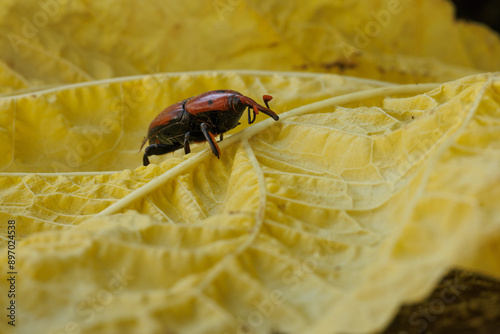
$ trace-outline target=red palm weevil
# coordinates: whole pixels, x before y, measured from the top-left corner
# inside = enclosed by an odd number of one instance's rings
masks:
[[[248,121],[251,125],[260,111],[277,121],[280,117],[270,109],[268,103],[273,97],[265,94],[263,98],[266,107],[260,105],[250,98],[232,90],[214,90],[183,100],[164,109],[150,124],[146,138],[142,142],[141,149],[148,140],[150,145],[146,147],[143,159],[144,167],[150,164],[148,156],[165,154],[184,147],[185,154],[190,153],[189,142],[199,142],[208,141],[214,155],[220,158],[220,151],[214,136],[220,135],[221,142],[224,133],[239,125],[239,120],[248,107]],[[253,109],[253,118],[251,113]]]

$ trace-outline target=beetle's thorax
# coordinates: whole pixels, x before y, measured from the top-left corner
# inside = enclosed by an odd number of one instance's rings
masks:
[[[242,94],[232,91],[224,91],[213,91],[208,94],[203,94],[195,98],[188,101],[184,106],[186,112],[190,115],[191,123],[194,125],[202,123],[205,123],[211,127],[213,131],[219,134],[223,133],[235,127],[242,115],[245,109],[238,97]]]

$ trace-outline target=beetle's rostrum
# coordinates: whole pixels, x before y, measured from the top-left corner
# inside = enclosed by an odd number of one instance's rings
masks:
[[[190,153],[189,142],[199,142],[208,141],[214,155],[220,158],[220,150],[215,139],[219,134],[221,142],[223,139],[223,134],[240,124],[239,120],[248,107],[248,121],[250,125],[255,121],[257,113],[262,112],[277,121],[280,117],[270,109],[268,103],[273,97],[265,94],[263,100],[266,107],[257,103],[252,99],[236,91],[230,90],[214,90],[183,100],[164,109],[150,124],[146,138],[142,142],[141,149],[149,139],[149,145],[145,149],[143,160],[144,167],[150,164],[148,156],[165,154],[184,147],[185,154]]]

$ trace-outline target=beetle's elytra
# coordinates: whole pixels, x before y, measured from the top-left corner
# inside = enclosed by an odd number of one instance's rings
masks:
[[[147,136],[142,143],[141,149],[149,139],[149,145],[145,149],[143,160],[144,167],[149,165],[149,155],[160,155],[175,151],[183,147],[186,154],[190,152],[189,142],[199,142],[208,141],[214,155],[219,158],[220,151],[215,138],[219,134],[221,142],[224,133],[239,125],[239,120],[247,107],[249,124],[253,123],[259,110],[277,121],[279,117],[269,107],[268,103],[273,97],[265,94],[263,98],[266,107],[260,105],[250,98],[232,90],[214,90],[184,100],[168,107],[161,112],[151,123],[148,130]],[[251,114],[253,110],[253,118]]]

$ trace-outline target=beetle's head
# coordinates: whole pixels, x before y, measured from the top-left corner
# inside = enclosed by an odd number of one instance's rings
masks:
[[[246,96],[240,95],[234,95],[231,101],[232,106],[235,111],[241,110],[243,108],[248,107],[248,116],[249,124],[253,123],[256,119],[256,115],[260,112],[262,112],[275,120],[279,120],[279,116],[270,109],[268,103],[273,97],[269,95],[263,95],[263,99],[266,107],[262,106],[257,103],[252,99]],[[253,110],[253,119],[251,116],[251,110]]]

